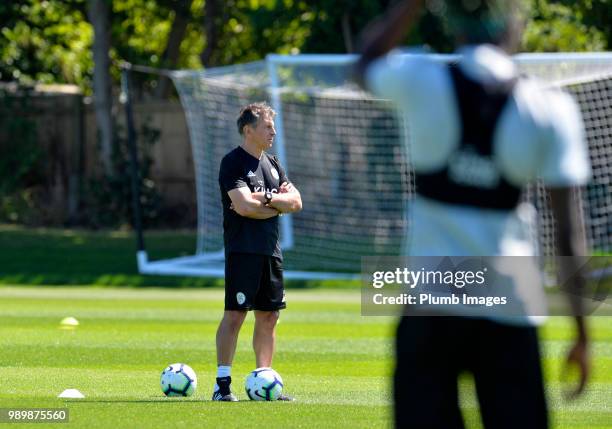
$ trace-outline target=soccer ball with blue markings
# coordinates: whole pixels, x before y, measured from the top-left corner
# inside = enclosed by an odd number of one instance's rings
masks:
[[[183,397],[190,396],[195,392],[197,385],[197,378],[195,373],[191,367],[185,364],[179,363],[175,363],[165,368],[161,375],[160,383],[162,392],[169,397]]]
[[[253,370],[247,377],[245,385],[245,389],[248,396],[251,400],[262,401],[273,401],[278,399],[282,393],[283,389],[283,382],[281,376],[276,371],[271,368],[264,367]]]

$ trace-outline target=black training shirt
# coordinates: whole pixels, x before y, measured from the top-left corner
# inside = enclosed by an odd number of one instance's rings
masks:
[[[226,254],[233,252],[261,254],[282,257],[279,242],[278,216],[263,220],[247,218],[242,216],[230,209],[231,200],[227,192],[247,185],[251,192],[267,192],[278,193],[281,184],[288,181],[284,170],[280,165],[276,157],[263,152],[261,159],[255,158],[239,146],[226,154],[222,160],[219,173],[219,182],[221,193],[223,212],[224,241]]]

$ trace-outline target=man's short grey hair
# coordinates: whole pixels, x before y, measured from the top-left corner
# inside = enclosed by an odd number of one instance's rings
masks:
[[[276,113],[266,102],[257,102],[246,105],[242,108],[237,119],[237,126],[239,134],[243,135],[245,126],[257,126],[260,118],[265,117],[272,119],[275,117]]]

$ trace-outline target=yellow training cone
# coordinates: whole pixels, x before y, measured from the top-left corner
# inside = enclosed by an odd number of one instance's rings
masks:
[[[65,329],[72,329],[76,328],[79,324],[79,322],[76,318],[72,317],[67,317],[63,319],[62,319],[60,323],[60,328]]]

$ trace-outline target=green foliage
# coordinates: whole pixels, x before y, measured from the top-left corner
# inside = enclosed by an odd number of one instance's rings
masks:
[[[450,34],[447,27],[442,19],[434,13],[428,10],[422,16],[420,20],[408,36],[406,41],[406,45],[411,46],[416,46],[423,45],[429,50],[440,53],[451,53],[454,49],[454,42],[453,38]]]
[[[93,56],[91,50],[93,42],[93,30],[87,18],[87,0],[26,0],[22,2],[1,2],[0,7],[0,80],[13,80],[29,84],[34,82],[49,83],[67,83],[79,85],[85,95],[92,95]],[[162,67],[161,58],[174,16],[172,0],[114,0],[111,26],[112,38],[110,57],[115,60],[124,59],[134,63]],[[203,46],[201,26],[192,25],[182,46],[182,67],[199,67],[198,56]],[[194,24],[201,20],[203,0],[194,0],[192,10],[192,20]],[[113,74],[118,83],[120,73],[117,67],[112,67]]]
[[[3,2],[0,6],[0,20],[2,24],[0,42],[0,80],[15,80],[22,83],[30,84],[34,82],[51,83],[68,83],[77,84],[86,90],[90,85],[91,73],[93,62],[90,48],[93,35],[91,27],[87,22],[83,10],[84,1],[47,1],[28,0],[21,2]]]
[[[370,20],[385,10],[391,0],[219,0],[221,10],[216,18],[219,26],[219,43],[211,58],[211,64],[224,65],[261,59],[268,53],[345,53],[349,42],[356,46],[358,36]],[[87,18],[87,0],[26,0],[19,2],[0,2],[0,79],[23,82],[70,83],[79,85],[85,94],[91,94],[93,63],[91,51],[93,32]],[[529,13],[524,41],[525,51],[563,51],[604,50],[612,47],[612,2],[608,0],[525,0]],[[160,67],[166,66],[161,59],[177,12],[178,0],[114,0],[111,20],[112,46],[110,54],[114,60],[124,59],[134,63]],[[204,10],[205,0],[192,0],[187,29],[181,45],[178,68],[201,68],[200,54],[206,47]],[[407,40],[409,44],[423,43],[440,52],[448,52],[453,46],[440,20],[433,13],[426,13]],[[153,84],[155,77],[141,76],[147,85]],[[118,82],[119,70],[113,66],[113,76]],[[343,29],[348,31],[350,40],[345,39]]]
[[[301,50],[306,53],[310,52],[317,53],[347,53],[346,41],[343,35],[343,19],[350,32],[354,49],[356,48],[357,36],[373,18],[384,12],[390,1],[386,0],[381,1],[365,0],[343,0],[339,1],[331,0],[318,0],[310,3],[313,17],[309,36]]]
[[[119,227],[124,225],[133,224],[132,189],[131,169],[127,139],[122,133],[117,132],[114,139],[114,143],[112,160],[113,164],[113,176],[104,176],[90,180],[87,186],[85,208],[84,225],[97,228],[108,227]],[[159,215],[161,204],[161,198],[155,183],[151,178],[151,171],[153,163],[152,148],[159,139],[160,131],[150,126],[146,120],[141,127],[137,139],[139,155],[140,171],[139,183],[142,217],[144,226],[154,226],[159,219]]]
[[[601,51],[606,49],[607,45],[605,34],[598,27],[586,25],[584,17],[584,10],[559,3],[546,2],[541,0],[535,0],[531,12],[524,35],[523,41],[525,50],[531,52],[582,51]]]
[[[270,52],[285,54],[310,53],[347,53],[347,42],[355,44],[357,35],[371,18],[383,12],[389,1],[359,0],[314,0],[310,1],[296,0],[237,0],[226,3],[230,17],[224,27],[224,51],[219,53],[218,65],[260,59]],[[343,18],[348,28],[350,41],[345,40],[343,34]]]
[[[559,3],[571,8],[574,13],[585,26],[590,29],[595,29],[603,35],[606,41],[606,50],[612,49],[612,25],[609,24],[612,22],[612,1],[608,0],[563,0]]]
[[[161,59],[172,24],[176,14],[173,8],[175,1],[169,0],[125,0],[113,2],[112,33],[112,49],[111,56],[116,59],[122,59],[137,64],[144,64],[156,67],[165,67]],[[197,58],[203,47],[202,35],[201,27],[197,25],[202,19],[202,11],[204,0],[194,0],[191,9],[191,24],[186,38],[181,45],[182,58],[180,66],[185,68],[188,63],[192,64]]]

